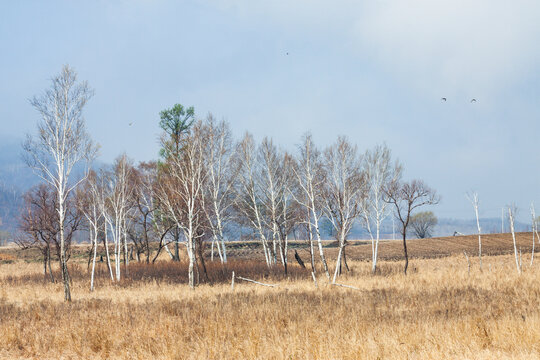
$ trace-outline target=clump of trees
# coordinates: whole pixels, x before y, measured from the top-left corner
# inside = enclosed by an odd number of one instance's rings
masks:
[[[92,246],[88,256],[92,291],[99,244],[103,244],[105,262],[112,281],[120,281],[131,259],[153,263],[164,250],[174,262],[180,260],[179,246],[186,246],[189,285],[194,288],[203,276],[208,277],[203,250],[210,245],[212,261],[215,253],[222,263],[227,263],[227,235],[232,227],[247,230],[260,242],[267,267],[280,266],[287,275],[290,260],[288,256],[290,239],[301,234],[309,243],[311,271],[316,272],[316,257],[320,258],[325,276],[334,283],[340,274],[347,269],[347,241],[354,224],[360,222],[372,237],[372,272],[376,273],[381,223],[393,213],[401,223],[406,273],[408,262],[406,235],[410,224],[416,229],[422,214],[412,214],[417,207],[438,203],[437,193],[419,180],[402,181],[402,167],[386,145],[379,145],[363,153],[345,136],[323,149],[317,147],[310,133],[305,134],[295,153],[289,153],[267,138],[257,143],[249,132],[236,142],[226,121],[217,121],[210,113],[205,119],[197,119],[193,108],[178,104],[160,113],[161,148],[159,161],[136,164],[125,154],[119,156],[112,166],[85,172],[79,179],[70,175],[78,162],[89,164],[98,151],[84,128],[82,109],[93,93],[85,82],[77,83],[75,71],[66,66],[43,97],[33,99],[32,104],[42,116],[37,138],[30,138],[25,145],[28,164],[34,168],[45,183],[27,193],[20,225],[26,236],[19,240],[22,247],[40,247],[44,260],[44,273],[51,275],[51,249],[59,258],[65,290],[65,300],[71,300],[67,264],[73,231],[86,228]],[[333,263],[327,259],[322,243],[321,226],[329,223],[338,245],[338,253]],[[424,227],[424,234],[428,234],[430,227]]]
[[[413,232],[416,237],[421,239],[433,237],[433,231],[438,222],[438,219],[432,211],[426,211],[422,212],[419,212],[411,217],[411,227]]]

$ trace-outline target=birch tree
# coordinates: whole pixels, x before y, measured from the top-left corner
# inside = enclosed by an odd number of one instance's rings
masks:
[[[267,236],[265,232],[266,225],[264,224],[262,198],[259,189],[255,181],[255,177],[258,170],[256,158],[256,147],[252,136],[247,132],[240,142],[239,141],[236,160],[238,165],[238,182],[235,191],[235,199],[234,206],[236,211],[239,216],[238,221],[245,224],[253,229],[254,233],[258,236],[261,242],[267,266],[270,266],[275,263],[276,257],[269,244]]]
[[[183,143],[190,128],[193,124],[195,115],[193,106],[187,108],[180,104],[175,104],[172,108],[166,109],[160,112],[160,122],[159,124],[165,135],[161,138],[162,146],[160,154],[164,159],[173,158],[180,159],[184,144]],[[171,233],[174,237],[174,254],[172,254],[174,261],[180,261],[179,250],[179,238],[181,230],[178,228],[174,228]],[[165,245],[166,250],[169,252],[169,248]]]
[[[104,203],[103,214],[114,244],[115,280],[120,282],[121,274],[122,252],[123,254],[123,261],[126,267],[129,265],[129,259],[127,239],[127,224],[129,213],[133,207],[133,196],[134,190],[130,183],[130,179],[132,175],[133,167],[130,161],[125,154],[117,158],[112,171],[107,172],[105,181],[106,191]]]
[[[90,291],[94,291],[94,283],[96,262],[98,243],[98,237],[103,227],[103,197],[102,188],[99,184],[99,181],[95,172],[91,171],[88,177],[84,190],[84,198],[79,204],[79,206],[86,219],[92,247],[92,261],[91,274]]]
[[[339,245],[339,249],[334,273],[332,283],[334,283],[341,271],[341,264],[345,256],[345,246],[348,235],[355,221],[361,213],[361,203],[366,192],[366,188],[365,179],[361,170],[361,159],[358,154],[357,147],[353,145],[344,137],[339,137],[336,142],[324,151],[323,166],[326,176],[323,189],[324,209],[326,216],[329,220],[334,230]]]
[[[208,170],[207,182],[203,194],[208,202],[207,206],[204,207],[212,233],[212,258],[214,251],[214,245],[216,245],[222,263],[227,263],[227,254],[224,236],[224,227],[231,218],[231,208],[233,204],[234,196],[233,197],[234,184],[237,174],[234,159],[234,149],[230,127],[226,121],[216,122],[213,116],[209,114],[204,124],[205,131],[207,135],[206,147],[204,151],[206,166]]]
[[[198,240],[205,236],[206,217],[204,209],[203,192],[207,174],[204,158],[205,144],[208,139],[205,135],[202,122],[199,121],[193,125],[189,132],[183,134],[183,148],[179,157],[173,156],[168,157],[164,165],[159,194],[161,202],[168,214],[182,232],[185,238],[189,262],[188,270],[189,286],[193,289],[195,285],[195,275],[194,270],[196,263],[196,251],[195,247]],[[166,141],[163,146],[171,146]]]
[[[145,253],[146,263],[150,263],[150,243],[156,239],[156,227],[154,226],[157,209],[155,190],[157,179],[157,166],[155,162],[141,162],[138,167],[133,169],[133,183],[134,187],[133,194],[135,208],[133,212],[131,224],[128,230],[128,234],[136,249],[136,253],[137,261],[141,261],[141,254]]]
[[[278,253],[286,275],[288,271],[288,260],[287,256],[288,248],[288,235],[296,223],[294,219],[294,210],[291,202],[292,158],[286,153],[280,152],[270,139],[266,138],[261,143],[258,150],[259,171],[255,179],[256,185],[261,196],[260,198],[263,209],[263,213],[266,218],[263,224],[266,224],[268,232],[272,236],[273,254]]]
[[[329,280],[330,276],[326,259],[323,248],[319,222],[323,215],[323,208],[322,189],[325,177],[323,167],[321,154],[313,142],[312,135],[308,133],[303,136],[302,143],[299,147],[299,152],[296,164],[298,165],[293,168],[301,195],[296,197],[296,201],[306,209],[307,217],[308,236],[310,239],[310,247],[312,247],[312,236],[315,235],[320,256],[324,271]]]
[[[408,227],[410,222],[413,211],[417,208],[426,205],[434,205],[438,203],[440,199],[436,192],[420,180],[413,180],[410,182],[401,182],[400,179],[396,179],[385,188],[386,201],[394,205],[395,217],[401,224],[400,232],[402,236],[405,262],[404,273],[407,274],[408,262],[408,256],[406,240]]]
[[[392,163],[391,152],[389,148],[385,145],[378,145],[371,150],[365,152],[363,162],[363,172],[365,177],[367,192],[365,197],[362,202],[362,212],[361,217],[363,226],[368,232],[371,239],[372,261],[372,274],[376,273],[381,224],[389,215],[388,206],[385,196],[384,188],[401,176],[402,168],[398,162]]]
[[[93,93],[86,82],[79,82],[73,69],[66,65],[59,74],[52,79],[50,88],[41,95],[35,97],[30,100],[31,105],[38,111],[41,117],[37,124],[38,134],[35,138],[29,135],[23,146],[25,153],[25,161],[43,180],[54,188],[58,199],[57,206],[59,230],[60,256],[61,271],[64,288],[64,301],[71,301],[70,279],[67,264],[66,243],[65,234],[66,202],[69,195],[81,181],[70,182],[75,164],[83,163],[87,166],[96,156],[97,148],[92,142],[86,130],[82,113],[85,106]],[[87,169],[83,177],[86,177]]]
[[[513,242],[513,246],[515,257],[515,261],[518,274],[521,274],[522,268],[521,270],[521,265],[519,257],[518,252],[515,234],[515,215],[517,211],[515,204],[514,205],[508,206],[508,214],[510,226]]]
[[[481,232],[481,228],[479,220],[479,209],[478,211],[479,204],[479,200],[477,192],[473,192],[469,194],[467,194],[467,197],[471,203],[474,209],[475,213],[478,233],[478,247],[479,265],[481,271],[482,269],[482,251]]]

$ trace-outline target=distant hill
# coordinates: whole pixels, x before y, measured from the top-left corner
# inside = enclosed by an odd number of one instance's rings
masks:
[[[14,188],[23,191],[38,183],[39,181],[38,177],[27,167],[22,158],[22,140],[9,137],[0,137],[0,183],[9,188]]]

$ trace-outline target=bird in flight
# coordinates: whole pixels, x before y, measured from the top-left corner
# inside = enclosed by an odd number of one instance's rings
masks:
[[[442,97],[441,100],[442,102],[446,102],[447,100],[447,98],[446,97]]]
[[[473,103],[477,102],[477,101],[474,97],[473,100],[472,98],[470,102]]]
[[[133,124],[133,122],[131,122],[130,121],[129,126],[132,126]]]

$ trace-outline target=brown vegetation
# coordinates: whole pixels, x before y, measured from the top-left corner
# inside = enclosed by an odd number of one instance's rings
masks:
[[[263,261],[231,260],[224,269],[219,263],[207,262],[210,281],[191,290],[187,284],[187,263],[164,261],[151,265],[131,263],[124,279],[118,283],[109,283],[106,265],[100,264],[95,291],[89,292],[89,279],[85,262],[79,261],[71,267],[74,302],[62,302],[62,286],[44,280],[40,263],[17,260],[0,265],[0,358],[73,358],[240,359],[442,359],[480,359],[507,358],[536,359],[540,357],[540,271],[537,264],[528,266],[529,254],[524,252],[524,272],[518,276],[511,255],[487,256],[483,259],[483,272],[479,271],[477,259],[473,257],[470,276],[463,254],[434,259],[412,258],[409,275],[402,275],[402,261],[382,261],[377,275],[372,277],[370,263],[358,260],[363,245],[351,246],[350,272],[339,279],[340,283],[355,286],[359,291],[329,285],[321,271],[316,288],[308,271],[290,264],[288,277],[284,277],[282,268],[268,269]],[[436,243],[445,243],[444,251],[454,252],[467,245],[466,238],[451,238],[444,240],[431,240],[433,252]],[[233,291],[230,285],[231,270],[238,275],[279,285],[273,289],[237,280]],[[411,255],[420,254],[426,242],[413,240],[411,244]],[[499,237],[486,236],[486,243],[494,252]],[[511,248],[507,237],[504,246]],[[384,246],[381,253],[387,256]]]

